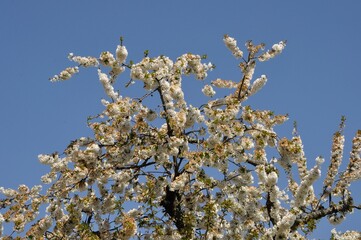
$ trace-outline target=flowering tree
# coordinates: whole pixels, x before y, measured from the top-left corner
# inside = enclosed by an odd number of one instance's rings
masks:
[[[80,67],[98,67],[98,76],[108,98],[102,100],[105,110],[97,116],[88,119],[88,126],[94,131],[94,137],[82,137],[70,143],[63,153],[39,155],[40,163],[50,166],[50,172],[41,177],[42,182],[50,186],[43,190],[41,186],[28,187],[21,184],[17,190],[0,188],[0,227],[4,221],[13,223],[13,234],[2,239],[12,239],[12,235],[23,232],[30,239],[218,239],[306,239],[308,233],[315,229],[319,220],[325,217],[333,224],[341,222],[345,216],[361,206],[354,204],[349,188],[350,184],[361,177],[361,131],[359,130],[353,140],[348,167],[339,174],[339,169],[343,155],[344,138],[343,134],[344,118],[333,138],[332,154],[322,188],[316,194],[312,186],[321,175],[320,168],[325,159],[319,157],[308,167],[300,136],[295,132],[291,139],[279,137],[273,128],[287,120],[287,115],[277,115],[267,110],[256,110],[245,104],[247,99],[258,92],[267,82],[265,74],[253,80],[256,62],[264,62],[280,54],[286,45],[285,41],[274,44],[270,50],[264,50],[264,44],[255,45],[250,41],[246,42],[247,55],[243,54],[234,38],[225,35],[223,40],[226,46],[240,62],[239,67],[242,74],[240,81],[217,79],[212,81],[201,90],[206,96],[211,97],[217,94],[213,88],[226,88],[229,94],[222,98],[212,99],[197,108],[185,101],[182,85],[182,76],[193,75],[198,80],[205,80],[208,72],[215,67],[210,63],[203,63],[204,56],[185,54],[173,61],[166,56],[148,57],[147,52],[139,63],[126,62],[128,53],[122,38],[114,56],[111,52],[102,52],[99,58],[69,55],[69,59],[77,63],[77,67],[69,67],[51,79],[52,82],[67,80],[79,71]],[[127,84],[127,88],[137,80],[143,82],[145,91],[137,99],[121,95],[113,87],[118,76],[129,68],[131,79]],[[340,239],[344,237],[361,238],[361,233],[352,230],[342,234],[332,231],[332,239]],[[281,190],[278,184],[280,177],[288,181],[287,190]],[[154,107],[146,103],[148,98],[159,98],[158,106]],[[275,149],[280,154],[274,157],[267,156],[266,149]],[[42,206],[46,206],[46,214],[41,216]]]

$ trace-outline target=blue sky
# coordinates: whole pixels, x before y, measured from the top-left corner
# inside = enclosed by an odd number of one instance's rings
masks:
[[[0,63],[1,75],[0,99],[1,105],[0,130],[1,134],[0,147],[1,153],[0,186],[16,188],[19,184],[26,183],[30,185],[38,184],[40,178],[48,169],[38,163],[37,154],[63,150],[74,139],[92,134],[86,126],[86,117],[101,112],[100,98],[105,97],[97,78],[96,69],[84,70],[68,82],[52,84],[47,79],[73,63],[67,60],[67,54],[73,52],[78,55],[97,56],[103,51],[114,51],[120,36],[124,36],[130,59],[136,61],[141,58],[144,50],[149,49],[152,57],[163,54],[173,58],[188,52],[208,55],[208,59],[218,67],[209,75],[208,81],[219,77],[236,80],[240,78],[237,62],[223,44],[222,38],[225,33],[237,38],[240,48],[246,40],[252,40],[256,43],[264,42],[268,46],[285,39],[289,42],[285,51],[275,59],[258,65],[255,76],[266,74],[269,82],[249,103],[255,108],[273,110],[277,113],[289,113],[290,121],[278,129],[281,136],[290,136],[294,119],[298,122],[299,132],[303,138],[306,154],[312,165],[316,156],[321,155],[329,159],[332,135],[338,126],[341,115],[346,115],[346,157],[350,149],[350,144],[355,132],[361,127],[361,114],[359,93],[361,85],[359,70],[361,63],[361,30],[361,1],[238,1],[234,0],[220,1],[145,1],[93,1],[0,1]],[[353,229],[361,231],[357,213],[348,217],[344,224],[335,227],[339,230]],[[324,220],[312,237],[327,238],[331,227]],[[352,189],[360,203],[361,199],[358,190],[361,184],[357,183]],[[189,96],[196,98],[200,94],[189,87]],[[129,80],[128,75],[122,75],[119,82]]]

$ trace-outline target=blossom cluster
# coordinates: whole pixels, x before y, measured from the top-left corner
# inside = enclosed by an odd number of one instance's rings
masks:
[[[331,160],[327,174],[327,176],[324,181],[324,186],[326,191],[330,192],[330,189],[334,186],[332,186],[338,173],[340,165],[341,165],[343,154],[344,143],[345,139],[343,135],[342,135],[339,131],[334,134],[331,155]]]
[[[361,130],[358,130],[355,137],[353,138],[352,145],[352,149],[350,155],[350,160],[348,164],[347,169],[341,174],[340,179],[337,183],[333,191],[334,195],[342,196],[345,191],[347,192],[347,190],[351,182],[358,180],[361,178]]]
[[[331,232],[332,234],[331,239],[336,240],[348,240],[361,239],[361,233],[356,231],[347,231],[343,233],[337,232],[334,228]]]
[[[99,65],[97,58],[88,56],[90,57],[74,56],[73,52],[68,55],[69,60],[73,61],[79,64],[80,66],[85,67],[95,67]]]
[[[281,41],[278,43],[273,45],[271,49],[265,52],[258,57],[258,60],[262,62],[262,61],[266,61],[274,57],[282,52],[286,45],[286,41]]]
[[[236,58],[241,58],[243,57],[243,53],[239,48],[237,45],[237,41],[233,38],[228,35],[224,35],[224,36],[223,40],[226,46],[232,53]]]
[[[248,95],[249,96],[256,94],[259,90],[263,88],[263,87],[266,83],[267,81],[267,77],[264,75],[260,76],[262,77],[256,79],[253,83],[250,89],[250,91]]]
[[[219,88],[236,88],[238,85],[239,84],[231,80],[227,80],[219,79],[220,78],[217,79],[212,81],[211,84],[216,87]]]
[[[50,80],[52,82],[60,81],[61,80],[66,80],[70,79],[73,75],[79,72],[79,68],[77,67],[69,67],[59,73],[58,75],[54,75]]]
[[[71,61],[78,63],[78,66],[74,67],[69,67],[62,71],[58,75],[54,75],[50,80],[52,82],[67,80],[71,78],[74,74],[79,72],[79,67],[98,67],[99,63],[104,66],[112,68],[109,73],[110,79],[110,83],[114,84],[113,83],[120,73],[124,72],[125,67],[123,66],[128,55],[128,52],[125,46],[119,44],[116,50],[116,57],[111,53],[107,51],[101,53],[99,58],[94,57],[90,56],[85,57],[81,56],[75,56],[74,53],[69,53],[68,58]]]
[[[203,89],[202,90],[203,93],[207,96],[211,97],[215,95],[216,93],[212,87],[211,85],[205,85]]]

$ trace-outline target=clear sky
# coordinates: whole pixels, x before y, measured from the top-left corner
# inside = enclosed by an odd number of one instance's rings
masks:
[[[237,0],[215,1],[190,0],[174,1],[167,0],[99,1],[92,0],[82,1],[19,1],[1,0],[0,5],[0,67],[1,71],[0,84],[0,136],[0,186],[16,188],[23,183],[31,185],[38,184],[41,176],[47,172],[48,168],[39,164],[37,154],[64,150],[71,140],[92,134],[86,125],[86,117],[101,112],[100,98],[105,97],[94,69],[84,70],[68,82],[52,84],[47,79],[72,64],[67,59],[67,54],[73,52],[78,55],[97,56],[103,51],[114,51],[120,36],[124,36],[130,59],[136,61],[141,58],[144,50],[149,49],[152,57],[163,54],[173,58],[188,52],[208,55],[208,59],[218,67],[209,75],[208,81],[221,77],[236,80],[240,78],[237,62],[223,44],[222,38],[225,33],[236,38],[241,48],[246,40],[252,40],[256,43],[265,42],[269,47],[285,38],[288,44],[283,53],[275,59],[258,65],[255,76],[266,74],[268,78],[267,85],[249,103],[255,108],[273,110],[277,113],[289,113],[290,121],[278,129],[281,136],[291,136],[292,122],[296,120],[305,146],[306,154],[312,167],[316,156],[321,155],[329,159],[332,135],[337,129],[341,115],[347,116],[345,160],[347,160],[352,138],[361,125],[360,91],[361,85],[360,71],[361,65],[361,1],[308,1],[243,1]],[[342,225],[336,226],[337,230],[355,229],[360,231],[360,212],[347,217]],[[324,239],[330,236],[330,226],[323,220],[320,227],[311,237]],[[360,182],[351,189],[361,203]],[[199,93],[189,89],[184,90],[196,98]],[[129,76],[122,75],[119,81],[129,81]]]

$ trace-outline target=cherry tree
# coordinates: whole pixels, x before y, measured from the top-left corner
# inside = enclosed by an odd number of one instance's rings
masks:
[[[293,239],[307,239],[307,234],[313,231],[321,218],[327,218],[331,224],[338,224],[350,213],[361,208],[353,200],[349,186],[361,177],[361,129],[354,137],[347,167],[341,171],[340,166],[343,158],[344,138],[343,131],[345,119],[342,118],[339,129],[334,135],[328,170],[323,177],[323,189],[314,190],[313,185],[321,176],[322,156],[307,162],[301,138],[295,129],[292,139],[281,137],[274,131],[274,127],[283,123],[288,119],[287,115],[277,115],[269,110],[256,110],[247,104],[247,99],[257,93],[267,82],[266,74],[254,78],[256,64],[270,60],[280,54],[286,46],[286,41],[280,41],[267,50],[264,44],[255,45],[252,41],[246,42],[243,52],[238,46],[235,39],[225,34],[223,41],[235,58],[239,60],[240,81],[217,79],[206,82],[207,74],[215,66],[204,61],[207,57],[188,53],[173,60],[165,56],[149,57],[147,51],[142,61],[135,63],[127,60],[128,52],[121,38],[114,55],[110,52],[102,52],[99,57],[85,57],[69,54],[69,58],[76,66],[67,68],[49,80],[55,82],[68,80],[82,68],[95,67],[107,99],[101,99],[105,111],[88,119],[88,125],[94,133],[94,137],[82,137],[71,142],[62,153],[39,154],[39,161],[50,167],[50,171],[40,178],[45,187],[20,185],[17,189],[0,188],[0,234],[5,239],[13,239],[17,235],[30,239]],[[205,83],[200,90],[209,100],[195,107],[185,100],[182,78],[189,76]],[[361,239],[361,233],[356,231],[339,233],[334,230],[329,234],[334,239]],[[137,84],[143,84],[144,92],[137,97],[126,97],[126,90]],[[130,79],[121,91],[114,88],[117,79],[123,77],[128,70]],[[4,231],[4,222],[13,223],[13,230]],[[218,89],[229,93],[224,97],[216,98]],[[288,186],[284,190],[279,186],[282,181]],[[274,156],[268,152],[273,149]]]

